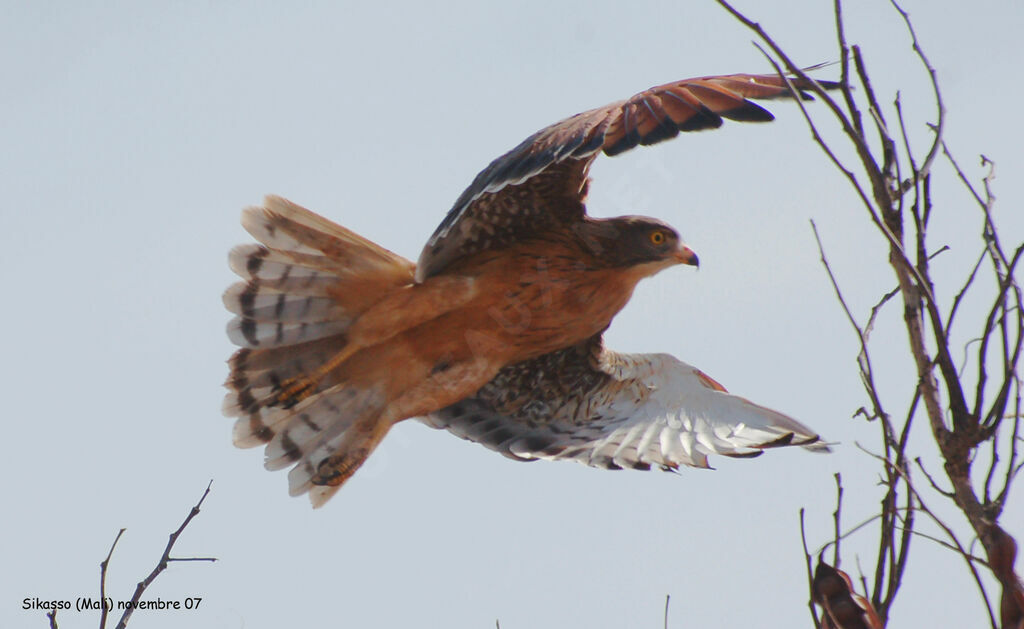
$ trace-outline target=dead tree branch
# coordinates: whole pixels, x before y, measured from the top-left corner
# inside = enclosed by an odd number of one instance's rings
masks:
[[[171,552],[178,539],[190,522],[199,514],[201,506],[210,492],[212,480],[180,526],[170,534],[168,542],[155,568],[143,580],[138,583],[131,599],[124,604],[124,611],[116,627],[120,629],[126,627],[134,611],[138,608],[143,593],[167,567],[170,562],[206,561],[213,562],[218,560],[212,557],[172,557]],[[99,602],[100,608],[100,629],[105,629],[109,613],[115,607],[112,600],[107,597],[106,579],[111,560],[115,549],[126,529],[122,527],[117,534],[106,556],[100,564]],[[57,629],[56,610],[46,613],[50,629]]]
[[[841,0],[834,0],[836,39],[840,60],[840,97],[834,97],[815,83],[814,93],[827,106],[826,121],[835,125],[854,151],[855,159],[842,160],[800,102],[801,111],[815,142],[850,185],[866,216],[887,248],[887,257],[878,261],[891,269],[897,289],[883,293],[862,326],[856,313],[860,308],[843,295],[816,224],[811,223],[822,263],[844,315],[856,335],[860,348],[855,362],[869,402],[856,413],[879,425],[882,449],[876,456],[884,492],[878,513],[864,522],[879,522],[879,537],[870,605],[885,624],[906,570],[913,536],[933,537],[916,531],[915,513],[921,511],[944,532],[953,548],[961,555],[981,592],[991,626],[1018,627],[1024,620],[1024,588],[1015,572],[1016,540],[998,523],[1014,481],[1024,466],[1020,452],[1022,381],[1019,370],[1024,341],[1024,300],[1017,276],[1024,245],[1005,246],[995,211],[994,163],[983,155],[980,166],[987,170],[978,187],[956,161],[944,138],[946,111],[937,71],[926,54],[908,13],[893,0],[892,7],[905,28],[911,49],[929,79],[935,117],[925,122],[932,135],[922,156],[914,151],[908,130],[922,123],[911,120],[897,92],[889,115],[871,79],[871,72],[859,47],[848,42]],[[903,301],[901,312],[913,385],[902,421],[885,410],[894,406],[878,389],[870,351],[872,330],[878,317],[896,315],[895,310],[882,314],[882,307],[897,296]],[[920,467],[932,491],[955,504],[987,558],[983,562],[969,552],[954,529],[931,510],[911,477],[908,461],[921,459],[906,451],[916,416],[924,414],[935,453],[941,458],[949,489]],[[930,244],[928,229],[939,207],[946,211],[954,202],[934,203],[933,178],[943,176],[935,160],[945,154],[957,179],[970,193],[980,210],[978,239],[966,232],[964,242]],[[754,32],[774,70],[810,81],[804,69],[792,60],[762,26],[736,10],[725,0],[717,3]],[[938,284],[931,268],[936,255],[951,248],[970,251],[976,246],[979,253],[962,273],[962,284]],[[975,565],[981,563],[999,583],[1001,592],[998,612]],[[986,304],[981,317],[967,322],[960,306],[969,299]],[[834,565],[841,563],[839,541],[851,533],[840,534],[838,508],[835,515]],[[961,348],[952,345],[966,328],[969,341]],[[944,304],[936,294],[955,294],[950,304]],[[959,366],[953,357],[962,353],[967,359]]]
[[[194,505],[180,526],[170,534],[168,542],[156,566],[147,577],[138,583],[130,601],[115,628],[122,629],[126,626],[145,591],[153,582],[167,567],[170,562],[179,561],[204,561],[215,562],[217,558],[207,557],[176,558],[169,556],[179,537],[191,521],[199,514],[201,506],[210,492],[212,481],[208,485],[198,502]]]

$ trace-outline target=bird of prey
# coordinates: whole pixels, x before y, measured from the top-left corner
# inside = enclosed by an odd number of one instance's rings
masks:
[[[241,348],[231,358],[224,413],[236,417],[233,438],[238,447],[265,445],[265,466],[272,470],[289,467],[290,494],[308,493],[315,508],[325,503],[363,463],[395,423],[413,417],[519,460],[572,459],[600,468],[675,469],[682,465],[708,467],[707,455],[754,456],[766,448],[788,445],[827,449],[816,433],[790,417],[730,394],[707,374],[666,354],[621,355],[602,346],[602,334],[641,280],[674,265],[697,265],[698,259],[671,226],[657,219],[633,216],[599,219],[585,214],[589,167],[600,152],[611,156],[687,132],[719,127],[725,119],[749,122],[771,121],[774,116],[751,100],[810,94],[808,82],[771,75],[730,75],[686,79],[652,88],[625,100],[569,117],[534,134],[480,172],[431,236],[416,264],[308,210],[276,196],[242,212],[242,225],[260,243],[236,246],[229,255],[230,267],[243,278],[224,293],[224,305],[236,315],[228,325],[229,338]]]

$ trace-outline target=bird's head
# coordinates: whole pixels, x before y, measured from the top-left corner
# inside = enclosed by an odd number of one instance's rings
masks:
[[[636,216],[626,216],[608,219],[600,219],[592,221],[591,237],[587,239],[591,250],[615,267],[639,267],[645,276],[652,275],[665,268],[678,264],[698,266],[699,262],[696,254],[682,242],[677,231],[662,221],[653,218]]]

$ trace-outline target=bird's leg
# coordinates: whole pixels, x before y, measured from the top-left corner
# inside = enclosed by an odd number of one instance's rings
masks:
[[[279,392],[275,395],[272,405],[290,408],[316,392],[317,385],[324,377],[360,350],[380,344],[400,333],[429,321],[466,304],[477,292],[476,280],[471,277],[454,276],[433,278],[424,284],[403,287],[392,292],[363,313],[347,332],[348,344],[337,354],[310,374],[291,378],[282,382]]]
[[[320,461],[311,482],[315,485],[339,486],[348,480],[365,461],[383,439],[394,424],[404,419],[424,415],[449,405],[472,394],[493,377],[501,366],[487,361],[471,359],[445,366],[422,382],[397,397],[379,414],[353,425],[345,434],[334,453]]]
[[[285,408],[291,408],[314,393],[318,384],[326,375],[339,366],[355,353],[362,348],[361,344],[351,342],[336,354],[332,358],[309,374],[296,376],[282,381],[279,389],[276,393],[270,406],[281,406]]]

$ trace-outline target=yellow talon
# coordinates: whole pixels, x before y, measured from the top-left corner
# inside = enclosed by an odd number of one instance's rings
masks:
[[[289,409],[294,406],[304,399],[310,396],[314,392],[316,385],[316,381],[300,377],[287,380],[282,389],[275,397],[275,405],[279,405]]]
[[[291,408],[314,393],[317,385],[323,377],[350,357],[358,350],[359,346],[353,344],[346,347],[329,361],[320,367],[310,376],[299,376],[285,380],[282,384],[281,390],[275,397],[275,403],[286,408]]]

